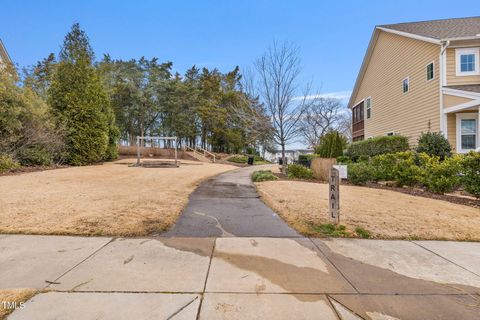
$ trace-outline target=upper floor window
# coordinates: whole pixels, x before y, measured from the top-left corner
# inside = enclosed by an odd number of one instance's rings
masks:
[[[353,123],[357,123],[363,121],[364,119],[364,104],[363,102],[358,105],[352,108],[352,121]]]
[[[456,49],[456,75],[459,76],[480,75],[479,64],[479,48],[463,48],[461,49]]]
[[[409,90],[409,79],[408,77],[404,79],[403,78],[402,85],[403,93],[407,93]]]
[[[431,62],[431,63],[427,65],[427,81],[434,79],[434,62]]]
[[[365,101],[366,115],[367,119],[371,118],[371,97],[369,97],[365,99]]]

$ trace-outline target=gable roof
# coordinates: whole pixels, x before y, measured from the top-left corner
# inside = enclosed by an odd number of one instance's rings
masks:
[[[8,53],[5,48],[1,39],[0,40],[0,58],[6,63],[10,63],[11,65],[12,61]]]
[[[437,20],[393,24],[379,25],[375,27],[354,86],[347,106],[352,109],[358,90],[358,88],[362,80],[378,37],[380,31],[391,32],[403,36],[440,45],[446,41],[453,40],[480,39],[480,16],[475,17],[457,18]]]
[[[448,40],[468,38],[480,38],[480,16],[475,17],[456,18],[404,23],[382,25],[376,26],[379,28],[388,29],[428,38],[438,40]]]

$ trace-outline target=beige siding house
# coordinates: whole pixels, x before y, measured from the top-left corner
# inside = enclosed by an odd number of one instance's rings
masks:
[[[438,20],[377,26],[374,31],[349,102],[349,107],[352,111],[352,130],[354,142],[376,136],[401,134],[408,137],[411,145],[415,145],[418,138],[422,132],[433,131],[442,132],[449,140],[455,151],[461,153],[480,148],[480,17]]]

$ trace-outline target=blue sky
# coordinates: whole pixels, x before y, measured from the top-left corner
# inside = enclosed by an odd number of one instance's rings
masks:
[[[47,0],[37,1],[1,0],[0,36],[14,61],[21,66],[32,64],[45,57],[51,52],[58,53],[63,38],[73,22],[78,21],[88,34],[97,57],[107,52],[114,58],[128,59],[142,57],[157,57],[162,61],[172,61],[176,70],[182,72],[193,64],[227,71],[237,65],[241,67],[249,66],[269,45],[275,39],[279,41],[289,40],[300,47],[304,81],[312,81],[322,92],[340,96],[347,95],[352,88],[374,26],[378,24],[480,15],[480,4],[479,0],[447,1],[406,1],[270,1],[255,0],[219,1],[99,1],[57,1]]]

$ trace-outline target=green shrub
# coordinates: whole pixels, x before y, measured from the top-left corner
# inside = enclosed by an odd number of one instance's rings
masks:
[[[244,155],[235,155],[228,158],[227,161],[235,163],[247,163],[247,157]]]
[[[0,154],[0,173],[13,169],[20,167],[20,165],[14,161],[11,157],[11,156],[4,154]]]
[[[340,164],[348,164],[352,163],[352,160],[347,156],[341,156],[337,157],[337,163]]]
[[[243,164],[247,163],[248,158],[249,156],[253,156],[254,158],[254,163],[269,163],[265,159],[258,155],[235,155],[228,158],[227,161],[235,163],[243,163]]]
[[[355,229],[355,233],[360,237],[366,239],[370,238],[371,235],[369,231],[360,227],[356,227]]]
[[[417,166],[416,161],[416,155],[410,151],[374,156],[371,161],[371,165],[374,171],[374,180],[396,181],[395,182],[397,186],[402,186],[406,185],[411,186],[415,185],[418,181],[422,171],[420,167]]]
[[[357,162],[368,162],[370,161],[370,157],[366,155],[360,155],[362,156],[358,157]]]
[[[293,179],[313,179],[313,172],[312,170],[301,165],[295,164],[289,164],[287,168],[287,172],[288,178]]]
[[[363,185],[370,181],[374,180],[375,175],[375,171],[373,167],[367,162],[361,162],[359,163],[353,163],[348,165],[348,178],[350,182],[356,185]]]
[[[330,131],[323,136],[320,140],[319,145],[315,149],[315,153],[319,155],[320,157],[325,158],[335,158],[343,155],[343,149],[347,146],[347,142],[346,138],[337,131]]]
[[[311,161],[315,158],[319,157],[319,155],[317,154],[306,154],[302,155],[299,155],[298,164],[300,164],[307,167],[310,167],[311,163]]]
[[[374,177],[373,175],[372,180],[379,180],[390,181],[395,179],[395,166],[397,161],[397,157],[395,153],[386,154],[378,155],[372,158],[370,163],[373,168],[374,172]]]
[[[425,153],[431,156],[436,156],[440,158],[440,160],[444,160],[446,158],[451,156],[451,146],[448,140],[444,136],[443,134],[436,132],[428,132],[426,133],[422,133],[418,140],[418,144],[416,149],[417,153]]]
[[[329,224],[311,225],[311,229],[317,233],[318,233],[324,236],[335,237],[346,237],[350,236],[350,233],[345,229],[347,228],[343,225],[336,225],[328,223]]]
[[[427,190],[431,192],[441,194],[451,192],[460,184],[460,174],[462,167],[461,163],[462,157],[459,155],[454,155],[453,157],[447,158],[443,161],[440,161],[440,157],[434,156],[432,157],[425,153],[419,154],[422,171],[419,178],[420,182],[424,185]]]
[[[480,153],[472,151],[464,156],[461,162],[462,170],[463,175],[461,179],[462,184],[466,191],[474,195],[475,197],[480,198]]]
[[[389,153],[393,153],[405,151],[408,151],[409,149],[408,139],[403,136],[398,135],[394,136],[384,136],[372,138],[365,140],[352,143],[347,149],[346,154],[348,156],[355,161],[359,159],[362,156],[372,157],[377,155]]]
[[[270,181],[278,180],[278,177],[273,174],[270,170],[261,170],[253,172],[251,177],[253,182],[257,182]]]
[[[33,145],[29,147],[20,149],[15,156],[22,166],[47,166],[52,164],[53,160],[52,154],[44,146],[40,145]]]

